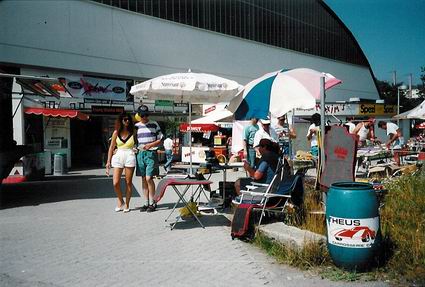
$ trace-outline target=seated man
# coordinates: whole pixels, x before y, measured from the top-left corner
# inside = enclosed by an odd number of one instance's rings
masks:
[[[241,195],[240,190],[246,189],[244,187],[252,182],[267,183],[271,182],[275,173],[277,166],[279,157],[278,152],[279,148],[277,143],[273,143],[270,139],[261,139],[257,147],[261,156],[257,169],[252,168],[248,163],[249,162],[244,161],[244,169],[246,170],[250,177],[246,178],[242,178],[238,179],[235,183],[235,190],[238,195]]]

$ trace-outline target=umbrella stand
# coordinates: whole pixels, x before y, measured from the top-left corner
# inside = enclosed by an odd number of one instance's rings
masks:
[[[325,163],[325,153],[324,148],[325,128],[325,77],[321,77],[320,82],[320,102],[321,106],[320,110],[321,120],[321,127],[320,127],[322,135],[320,145],[321,143],[320,156],[321,159],[320,162],[322,169]]]
[[[188,115],[189,121],[189,144],[190,162],[190,176],[194,175],[193,174],[192,165],[192,128],[191,117],[192,109],[190,100],[188,104],[189,106],[189,117]]]
[[[325,164],[325,151],[324,146],[325,132],[325,77],[321,77],[320,80],[320,114],[321,118],[320,127],[320,146],[319,165],[317,175],[316,184],[317,182],[320,189],[320,176]],[[326,202],[326,193],[323,192],[323,201]]]

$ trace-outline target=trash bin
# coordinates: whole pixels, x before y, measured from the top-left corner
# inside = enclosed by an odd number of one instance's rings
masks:
[[[378,200],[372,185],[367,183],[353,182],[341,182],[332,184],[327,194],[326,205],[327,239],[329,252],[335,264],[340,267],[351,270],[361,270],[366,268],[372,263],[381,242],[379,210],[379,205]]]
[[[53,175],[55,175],[56,176],[65,174],[67,171],[67,167],[66,154],[64,153],[56,153],[54,156],[54,171]]]

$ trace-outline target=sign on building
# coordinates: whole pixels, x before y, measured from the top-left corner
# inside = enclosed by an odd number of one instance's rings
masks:
[[[174,102],[169,100],[155,100],[155,107],[172,107],[174,106]]]
[[[73,97],[78,98],[82,98],[93,101],[96,100],[122,101],[126,101],[126,81],[120,81],[116,80],[95,78],[89,77],[69,77],[65,78],[66,87],[69,92]]]

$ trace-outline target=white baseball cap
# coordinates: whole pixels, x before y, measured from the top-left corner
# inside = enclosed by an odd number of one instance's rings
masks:
[[[263,124],[270,124],[271,122],[269,118],[265,119],[260,119],[260,122]]]

